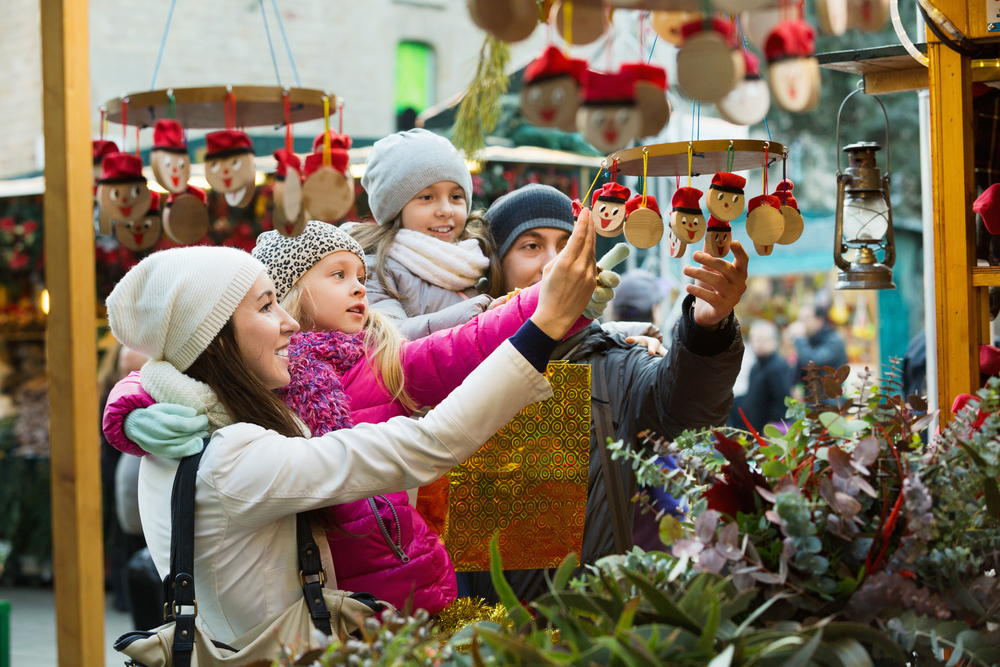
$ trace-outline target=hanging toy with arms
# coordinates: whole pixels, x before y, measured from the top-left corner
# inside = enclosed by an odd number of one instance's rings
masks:
[[[139,252],[147,250],[157,243],[161,235],[160,196],[158,192],[150,192],[151,198],[148,210],[138,221],[119,221],[115,227],[115,235],[121,245],[134,252]]]
[[[524,117],[531,123],[539,127],[554,127],[567,132],[576,131],[576,113],[579,106],[580,77],[586,68],[586,61],[567,58],[559,48],[550,46],[524,70],[524,85],[521,95],[521,107]]]
[[[150,153],[150,165],[157,183],[171,194],[180,194],[186,192],[191,169],[187,146],[182,128],[178,121],[171,119],[161,119],[156,122],[154,129],[154,146]]]

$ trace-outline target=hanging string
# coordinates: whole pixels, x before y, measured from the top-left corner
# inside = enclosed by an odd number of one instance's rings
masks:
[[[726,168],[727,172],[731,173],[735,160],[735,152],[734,145],[732,140],[730,140],[729,145],[727,149]]]
[[[224,99],[224,119],[226,130],[234,130],[236,126],[236,100],[235,95],[230,86],[228,89]]]
[[[701,105],[700,100],[697,105],[697,139],[700,140],[700,115]]]
[[[136,157],[141,157],[140,152],[139,142],[140,138],[140,127],[137,123],[136,128],[136,133],[135,153]]]
[[[121,120],[122,128],[122,142],[121,151],[126,153],[127,137],[126,133],[127,127],[127,110],[129,99],[130,98],[126,97],[122,99],[122,116]]]
[[[324,122],[325,128],[323,145],[322,166],[332,166],[330,131],[330,103],[328,95],[323,95],[324,115]]]
[[[748,53],[748,48],[746,38],[741,26],[740,21],[738,15],[736,18],[736,25],[739,31],[741,42],[743,46],[745,53]],[[771,137],[768,125],[766,115],[763,120],[769,141],[771,140]]]
[[[102,106],[99,108],[100,114],[100,125],[99,129],[100,135],[100,140],[103,141],[105,136],[107,122],[106,113],[106,107]]]
[[[658,38],[658,34],[655,34],[653,43],[651,47],[647,61],[648,65],[651,61],[655,47],[657,43]]]
[[[283,97],[285,129],[285,151],[292,154],[294,147],[294,142],[292,132],[292,128],[290,116],[290,97],[288,89],[284,89],[282,93]]]
[[[643,172],[642,195],[642,199],[640,205],[641,208],[646,208],[647,200],[647,193],[646,195],[647,188],[648,156],[647,147],[644,146],[642,155],[643,157]]]
[[[787,165],[787,149],[784,149],[782,157],[782,184],[787,180],[787,173],[786,169]],[[783,186],[781,191],[782,197],[782,205],[784,205],[786,201],[788,195],[787,186]]]
[[[162,37],[151,83],[150,90],[154,90],[159,69],[161,64],[167,36],[171,23],[174,10],[176,4],[176,0],[172,0],[169,10],[168,15]]]
[[[618,160],[619,158],[615,157],[612,164],[611,171],[611,181],[617,184],[618,173],[619,175]]]
[[[763,194],[767,196],[768,186],[768,170],[769,146],[769,142],[764,142],[764,154],[763,177]]]
[[[644,44],[644,20],[647,13],[648,12],[642,11],[639,16],[638,27],[638,36],[639,50],[640,54],[645,53]]]
[[[343,135],[343,109],[344,105],[343,101],[338,101],[338,132]]]
[[[278,87],[282,86],[279,71],[273,46],[271,39],[265,10],[263,0],[258,0],[267,39],[273,66],[277,81]]]
[[[566,54],[569,58],[572,42],[572,29],[573,7],[572,0],[567,0],[563,5],[564,39],[566,43]]]
[[[691,187],[691,183],[693,166],[693,143],[689,142],[687,154],[688,156],[688,186],[686,187]]]
[[[296,82],[296,87],[301,87],[301,82],[290,46],[283,24],[280,13],[278,10],[276,0],[272,0],[272,5],[286,49]]]
[[[590,187],[581,202],[583,206],[589,208],[588,203],[591,194],[595,186],[603,171],[606,167],[606,163],[602,159],[601,167],[598,169],[594,179],[590,186]]]
[[[172,89],[167,90],[167,106],[166,110],[168,118],[172,119],[176,119],[176,99]]]

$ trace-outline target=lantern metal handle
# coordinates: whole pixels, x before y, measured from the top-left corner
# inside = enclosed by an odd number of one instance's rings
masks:
[[[843,109],[849,100],[855,95],[864,91],[863,82],[859,82],[858,87],[846,96],[842,102],[838,111],[836,137],[837,167],[837,173],[841,175],[841,149],[839,140],[840,136],[840,131],[841,117]],[[879,103],[885,118],[885,138],[886,160],[885,174],[887,179],[890,172],[890,156],[889,125],[888,116],[884,105],[877,95],[870,96]]]

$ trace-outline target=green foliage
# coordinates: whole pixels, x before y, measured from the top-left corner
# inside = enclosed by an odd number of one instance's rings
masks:
[[[451,138],[453,144],[460,150],[464,150],[467,159],[473,160],[486,145],[485,139],[488,134],[495,129],[502,113],[501,100],[507,90],[509,81],[507,70],[511,55],[510,45],[488,34],[481,49],[475,75],[463,98],[458,111]]]
[[[30,556],[43,563],[51,560],[52,551],[49,459],[31,458],[11,455],[17,445],[13,431],[15,416],[0,421],[0,541],[10,542],[11,554]]]

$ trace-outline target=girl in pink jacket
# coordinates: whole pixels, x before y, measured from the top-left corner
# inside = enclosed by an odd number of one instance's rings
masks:
[[[281,237],[277,232],[262,233],[252,254],[264,264],[277,289],[276,299],[300,324],[303,332],[292,337],[288,351],[291,381],[279,394],[303,420],[315,436],[363,422],[376,423],[439,403],[484,359],[528,319],[537,307],[538,285],[515,294],[509,301],[458,327],[441,331],[412,342],[405,341],[387,318],[368,308],[365,286],[365,255],[357,241],[331,225],[314,221],[296,238]],[[341,530],[330,530],[327,535],[340,589],[368,592],[401,608],[413,595],[413,606],[436,614],[457,597],[454,568],[440,539],[410,503],[406,491],[330,507],[328,511]],[[125,418],[133,409],[150,406],[153,401],[142,389],[136,372],[118,384],[110,395],[103,428],[110,444],[127,453],[146,454],[124,435]],[[571,332],[578,330],[587,320],[580,320]]]

